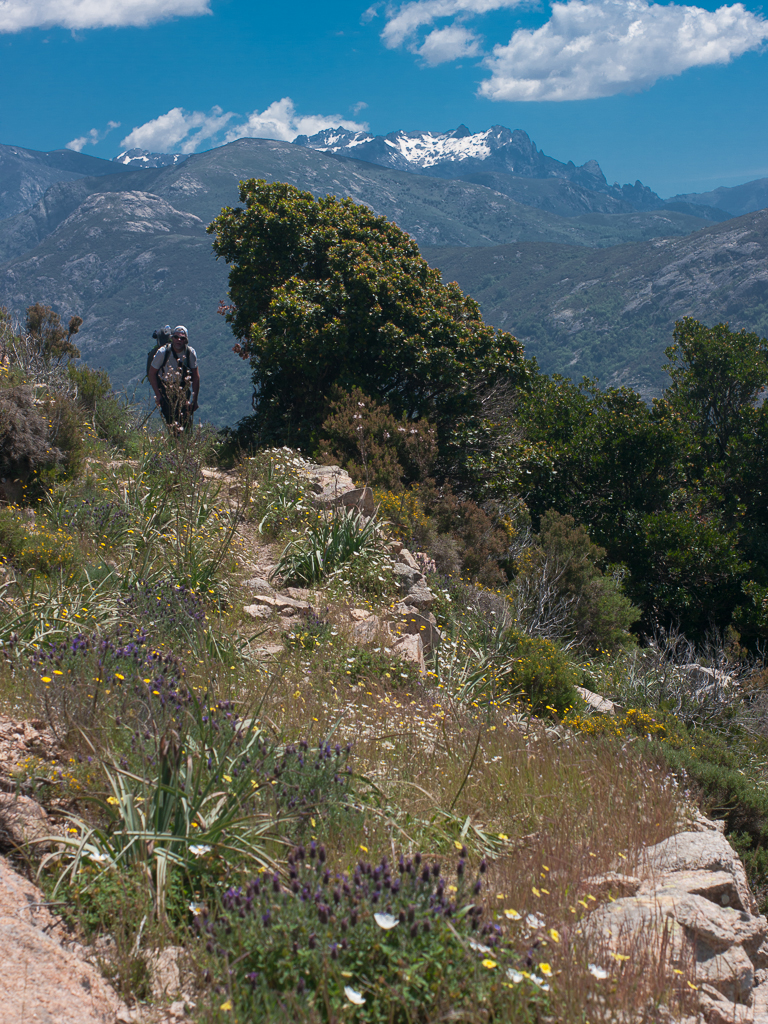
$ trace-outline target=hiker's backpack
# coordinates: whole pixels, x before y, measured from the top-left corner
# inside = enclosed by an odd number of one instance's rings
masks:
[[[154,347],[147,353],[147,357],[145,379],[147,379],[149,371],[152,361],[160,348],[171,343],[171,329],[169,324],[159,330],[154,331],[152,336],[155,341]],[[169,356],[171,350],[167,350],[163,367]]]

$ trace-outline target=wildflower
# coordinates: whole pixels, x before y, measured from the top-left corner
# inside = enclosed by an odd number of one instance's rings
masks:
[[[359,1006],[365,1003],[365,998],[361,993],[349,986],[345,986],[344,993],[347,999],[352,1003]]]
[[[488,958],[482,960],[482,964],[485,968],[490,970],[494,969],[498,966],[496,962]]]
[[[117,805],[119,804],[119,800],[115,796],[111,796],[107,798],[107,803],[111,805]]]
[[[549,977],[552,973],[552,969],[550,964],[546,963],[539,963],[539,969],[542,974]]]
[[[558,943],[560,942],[560,936],[559,932],[555,929],[551,928],[548,933],[553,942]]]
[[[232,1004],[231,1000],[227,1000],[220,1006],[220,1010],[225,1011],[232,1011]]]
[[[609,976],[609,972],[595,964],[591,963],[587,966],[589,971],[597,980],[605,980]]]
[[[470,938],[468,941],[470,947],[477,952],[488,953],[492,952],[491,948],[476,941]]]
[[[521,920],[521,915],[517,911],[511,908],[508,908],[503,910],[505,917],[509,920]]]
[[[210,852],[212,848],[210,845],[198,844],[194,844],[189,847],[190,852],[196,857],[200,857],[205,855]]]
[[[627,961],[631,958],[627,955],[614,952],[611,952],[609,955],[619,962]]]
[[[204,908],[203,904],[196,901],[191,901],[188,905],[190,912],[197,916],[203,912]]]
[[[524,975],[520,972],[509,967],[506,971],[506,975],[509,980],[518,985],[524,979]]]
[[[89,859],[97,863],[105,863],[109,861],[109,858],[106,854],[95,851],[88,852]]]
[[[399,922],[397,918],[387,913],[374,913],[374,919],[377,925],[384,930],[389,930],[395,927]]]
[[[545,920],[535,913],[533,914],[528,914],[525,919],[526,925],[531,929],[539,929],[545,927]]]

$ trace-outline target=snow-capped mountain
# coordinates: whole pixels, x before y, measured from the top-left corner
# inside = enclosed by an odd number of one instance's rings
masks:
[[[655,209],[663,205],[662,199],[638,181],[633,185],[609,185],[597,161],[590,160],[578,167],[571,161],[564,163],[544,154],[523,130],[496,125],[485,131],[473,134],[464,124],[447,133],[397,131],[384,136],[338,129],[327,129],[312,136],[297,136],[294,144],[410,172],[446,178],[463,178],[480,173],[499,173],[525,178],[565,180],[594,192],[607,194],[635,209]]]
[[[189,157],[185,154],[162,154],[152,153],[143,149],[133,148],[119,154],[113,158],[114,162],[120,163],[133,169],[158,168],[177,165]]]

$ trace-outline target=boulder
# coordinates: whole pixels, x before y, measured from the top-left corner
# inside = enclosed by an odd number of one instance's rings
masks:
[[[424,580],[423,573],[418,569],[399,562],[393,565],[393,572],[395,582],[401,592],[407,592],[416,584]]]
[[[246,605],[243,609],[244,613],[254,619],[261,620],[265,620],[271,618],[272,610],[269,606],[253,604],[251,605]]]
[[[402,564],[407,566],[415,570],[421,574],[421,569],[411,552],[404,548],[403,547],[397,555],[398,561]]]
[[[247,607],[261,606],[270,609],[275,609],[284,615],[288,610],[292,614],[311,611],[311,607],[308,602],[295,599],[284,594],[276,593],[272,595],[256,595],[254,599],[254,604]]]
[[[0,845],[22,846],[26,843],[34,840],[38,841],[51,833],[51,828],[46,813],[40,804],[28,797],[5,793],[0,793]]]
[[[417,609],[422,613],[429,612],[433,605],[435,600],[434,595],[430,589],[422,583],[417,583],[411,587],[402,602]]]
[[[406,605],[402,619],[392,625],[393,632],[401,635],[420,634],[424,653],[427,654],[436,649],[441,641],[441,632],[433,622],[428,618]]]
[[[5,859],[0,856],[0,941],[3,951],[1,1020],[10,1022],[39,1022],[43,1024],[112,1024],[127,1012],[113,991],[95,968],[62,945],[66,932],[46,907],[46,898],[40,890],[13,871]]]
[[[417,634],[409,634],[401,637],[392,643],[392,653],[402,660],[416,664],[423,675],[426,671],[426,667],[424,659],[424,654],[421,636]]]
[[[609,896],[621,898],[636,895],[642,885],[642,880],[638,877],[615,872],[606,872],[606,873],[588,878],[582,885],[583,891],[592,895],[598,900]]]
[[[612,715],[615,713],[615,704],[611,701],[582,686],[576,686],[575,688],[584,701],[595,711],[600,713]]]
[[[255,577],[248,580],[244,584],[252,593],[271,596],[275,594],[275,591],[271,584],[266,579],[259,577]]]
[[[685,831],[645,850],[643,857],[640,872],[644,877],[655,878],[681,871],[723,871],[732,875],[740,907],[752,914],[757,913],[757,906],[748,884],[744,868],[738,856],[723,835],[715,831],[699,832]]]

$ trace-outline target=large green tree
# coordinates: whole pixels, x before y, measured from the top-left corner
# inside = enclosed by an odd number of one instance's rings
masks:
[[[240,207],[224,209],[207,229],[215,234],[214,252],[230,264],[229,285],[230,305],[223,310],[237,340],[235,351],[252,365],[255,413],[249,426],[260,440],[311,446],[324,417],[327,398],[335,387],[348,391],[355,387],[388,406],[396,416],[428,417],[443,438],[457,420],[477,413],[481,389],[504,377],[518,379],[528,373],[520,344],[510,334],[492,329],[483,322],[478,305],[454,284],[445,285],[419,254],[417,245],[404,231],[361,204],[328,196],[319,199],[290,185],[254,179],[240,183]]]

